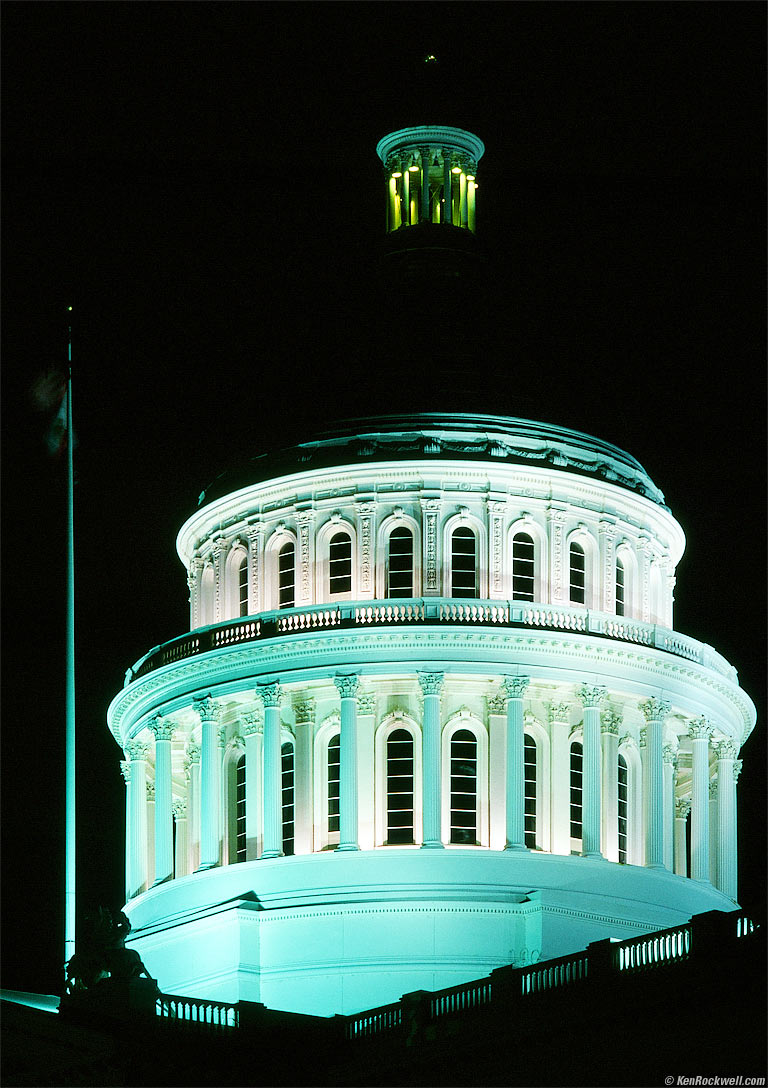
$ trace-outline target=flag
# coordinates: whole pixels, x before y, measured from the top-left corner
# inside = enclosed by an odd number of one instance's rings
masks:
[[[67,381],[63,371],[53,369],[40,376],[32,386],[32,399],[38,410],[46,415],[48,422],[46,444],[50,453],[54,456],[60,456],[66,448],[67,434]]]

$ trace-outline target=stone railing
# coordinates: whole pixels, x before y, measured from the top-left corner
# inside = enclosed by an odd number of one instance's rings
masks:
[[[198,629],[154,648],[126,672],[125,686],[154,670],[190,657],[229,646],[271,638],[336,628],[355,629],[377,626],[420,624],[470,625],[515,628],[532,628],[588,634],[662,650],[706,666],[732,682],[737,684],[737,670],[710,646],[661,626],[592,610],[517,601],[473,600],[430,597],[426,598],[347,602],[271,611]]]
[[[208,1029],[233,1029],[240,1026],[238,1005],[204,999],[184,997],[176,995],[160,994],[156,1002],[156,1014],[158,1018],[170,1020]]]

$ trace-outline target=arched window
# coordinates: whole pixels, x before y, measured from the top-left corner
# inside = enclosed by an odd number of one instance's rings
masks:
[[[236,862],[242,862],[246,860],[246,758],[244,752],[237,761],[235,774],[236,796]]]
[[[475,845],[478,839],[477,830],[477,740],[473,733],[465,728],[456,732],[451,739],[450,760],[450,843],[455,844]]]
[[[329,835],[339,832],[340,828],[339,802],[340,792],[340,734],[337,733],[328,743],[327,752],[327,799],[328,807],[327,814],[328,824],[327,828]]]
[[[451,597],[474,598],[478,597],[477,582],[477,542],[475,534],[469,527],[460,526],[454,530],[451,539]]]
[[[626,863],[628,854],[628,767],[624,756],[618,755],[618,852],[619,862]]]
[[[512,539],[512,595],[514,599],[534,601],[534,542],[530,535],[523,533],[517,533]]]
[[[282,853],[287,856],[294,854],[295,817],[294,767],[294,747],[292,742],[284,742],[281,747],[282,767]]]
[[[414,548],[413,535],[410,529],[404,526],[397,526],[389,535],[387,543],[386,594],[387,598],[409,598],[413,596],[413,566]]]
[[[295,603],[295,547],[293,542],[289,541],[280,548],[278,555],[278,608],[292,608]]]
[[[527,732],[524,737],[524,777],[525,787],[524,791],[525,805],[525,846],[531,849],[536,847],[537,773],[537,747],[534,739]]]
[[[386,752],[387,802],[387,845],[409,844],[414,842],[414,756],[412,735],[406,729],[396,729],[388,736]]]
[[[624,616],[625,612],[625,571],[624,564],[620,556],[616,558],[615,586],[616,616]]]
[[[573,742],[570,749],[570,833],[572,849],[580,850],[582,841],[582,818],[583,754],[582,744],[578,742]]]
[[[247,553],[243,552],[238,562],[237,568],[238,604],[238,616],[247,616],[249,611],[248,603],[248,562]]]
[[[338,532],[331,539],[329,545],[329,591],[331,595],[351,592],[352,584],[352,541],[348,533]]]
[[[570,544],[569,554],[570,558],[570,602],[578,604],[585,604],[585,577],[586,565],[584,548],[575,541]]]

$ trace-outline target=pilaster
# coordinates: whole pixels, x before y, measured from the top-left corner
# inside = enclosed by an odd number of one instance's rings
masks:
[[[647,776],[646,807],[646,839],[645,862],[647,867],[659,868],[664,866],[664,785],[663,762],[663,731],[665,718],[670,713],[670,703],[666,699],[653,697],[641,706],[647,722],[646,733],[647,746],[646,755]]]
[[[355,674],[334,677],[334,682],[339,692],[341,702],[340,713],[339,822],[340,833],[338,850],[342,852],[359,850],[358,833],[358,779],[357,756],[357,695],[359,688],[359,676]]]
[[[709,882],[709,741],[712,734],[712,727],[705,717],[700,717],[691,723],[689,730],[693,750],[692,773],[691,851],[691,879]]]
[[[530,683],[530,677],[519,676],[505,678],[502,685],[502,690],[507,699],[506,765],[506,850],[521,850],[525,849],[524,722],[523,697]]]
[[[579,698],[583,707],[583,809],[582,852],[584,856],[596,858],[601,857],[601,756],[600,743],[601,721],[601,709],[606,693],[605,685],[583,684],[579,691]]]
[[[200,822],[200,869],[206,869],[219,865],[221,832],[220,823],[220,773],[218,743],[218,722],[220,714],[220,705],[209,695],[204,698],[194,700],[194,710],[199,715],[201,723]]]
[[[604,710],[601,717],[602,765],[602,852],[607,860],[615,862],[619,861],[618,816],[618,736],[621,716],[612,709]]]
[[[281,692],[279,682],[258,684],[258,694],[264,706],[263,775],[263,858],[273,858],[282,856],[282,770],[280,711]]]
[[[566,856],[570,856],[570,747],[569,742],[570,720],[570,705],[565,702],[553,702],[549,709],[551,753],[551,782],[550,786],[551,812],[551,840],[553,853]]]

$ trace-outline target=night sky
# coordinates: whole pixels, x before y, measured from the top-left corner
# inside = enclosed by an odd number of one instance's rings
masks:
[[[724,653],[759,709],[739,784],[741,903],[765,913],[765,664],[764,5],[753,3],[316,3],[15,3],[3,3],[3,703],[2,734],[3,986],[55,993],[63,943],[65,471],[44,449],[45,422],[29,396],[37,376],[66,361],[68,304],[72,312],[76,475],[79,908],[122,905],[124,787],[105,711],[130,665],[150,648],[188,629],[188,593],[174,538],[204,487],[228,466],[341,418],[407,408],[499,412],[574,426],[626,448],[645,466],[687,534],[687,549],[677,571],[675,627]],[[487,145],[478,173],[478,229],[491,273],[482,311],[492,317],[466,366],[411,358],[395,307],[383,308],[372,285],[371,264],[384,227],[384,185],[374,146],[385,133],[417,122],[421,57],[436,54],[446,110],[437,122],[471,128]]]

